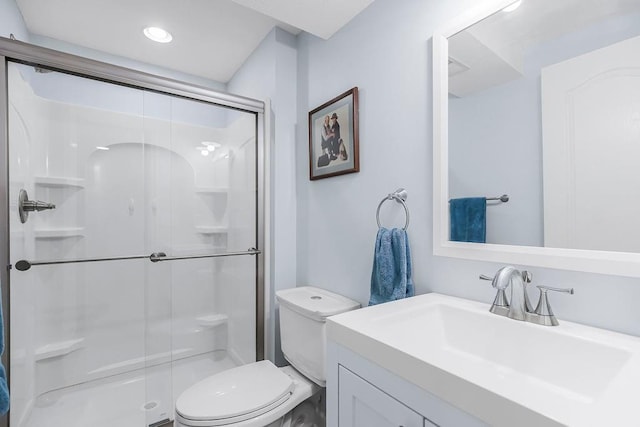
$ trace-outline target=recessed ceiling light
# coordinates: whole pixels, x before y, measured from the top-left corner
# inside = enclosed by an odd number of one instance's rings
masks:
[[[507,12],[511,12],[516,10],[521,5],[522,1],[523,0],[519,0],[502,9],[502,11]]]
[[[203,156],[207,156],[209,155],[209,151],[206,149],[202,149],[201,151],[201,155]]]
[[[146,37],[154,41],[161,43],[168,43],[172,41],[172,35],[167,31],[161,28],[157,27],[148,27],[143,30]]]
[[[109,149],[109,147],[100,146],[96,146],[96,149],[99,150],[108,151]]]

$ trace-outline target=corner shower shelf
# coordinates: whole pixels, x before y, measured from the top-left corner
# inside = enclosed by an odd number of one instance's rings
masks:
[[[218,234],[226,234],[228,231],[228,227],[224,226],[196,226],[196,231],[201,234],[209,235]]]
[[[78,339],[57,342],[45,345],[36,349],[34,356],[35,361],[40,361],[57,357],[67,355],[81,348],[85,338],[80,338]]]
[[[196,193],[203,194],[227,194],[228,192],[228,188],[224,187],[197,187],[195,190]]]
[[[76,227],[62,227],[62,228],[34,229],[34,235],[36,239],[57,239],[75,237],[84,237],[84,228]]]
[[[207,327],[213,327],[224,324],[228,323],[228,316],[223,314],[215,314],[211,315],[203,316],[197,318],[200,326]]]
[[[46,187],[59,188],[69,188],[73,187],[78,188],[84,188],[84,178],[68,177],[42,176],[35,176],[34,181],[35,185]]]

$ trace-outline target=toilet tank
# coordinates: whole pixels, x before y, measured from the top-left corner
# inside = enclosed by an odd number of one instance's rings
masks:
[[[280,324],[281,346],[284,356],[291,365],[311,380],[322,387],[326,386],[326,318],[330,316],[359,308],[359,303],[340,295],[318,288],[307,286],[283,290],[276,292],[276,297],[280,304]]]

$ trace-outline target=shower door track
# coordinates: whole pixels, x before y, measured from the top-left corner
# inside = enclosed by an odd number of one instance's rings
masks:
[[[210,254],[175,256],[168,256],[163,252],[155,252],[149,255],[126,256],[116,257],[91,258],[63,260],[35,261],[21,260],[15,263],[15,268],[20,271],[27,271],[33,266],[80,263],[97,262],[124,260],[147,259],[154,263],[158,262],[167,261],[195,259],[224,257],[250,255],[258,255],[262,252],[254,248],[251,248],[246,251],[229,252]]]

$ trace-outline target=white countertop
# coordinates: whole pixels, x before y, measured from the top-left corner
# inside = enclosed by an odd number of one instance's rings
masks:
[[[486,422],[496,426],[522,427],[559,426],[640,426],[640,338],[560,320],[560,325],[555,327],[542,326],[510,319],[490,313],[488,304],[433,293],[340,314],[327,320],[327,338],[349,349],[406,380]]]

